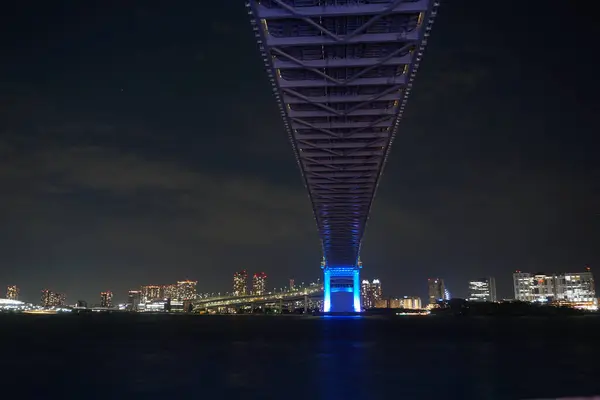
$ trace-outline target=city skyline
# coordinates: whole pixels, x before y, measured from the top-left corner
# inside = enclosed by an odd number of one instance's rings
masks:
[[[67,8],[22,8],[14,17],[0,16],[7,33],[0,40],[7,62],[0,65],[5,81],[0,122],[0,229],[2,264],[0,283],[20,286],[22,298],[37,299],[43,287],[67,293],[69,299],[95,302],[99,291],[110,289],[117,297],[143,282],[169,282],[174,277],[194,277],[202,288],[229,290],[234,270],[268,271],[270,281],[282,288],[291,276],[298,282],[316,279],[322,255],[314,220],[243,6],[232,10],[228,1],[187,5],[176,10],[154,5],[108,5],[92,16],[84,3]],[[417,293],[423,298],[425,278],[440,275],[456,297],[467,296],[467,280],[482,276],[496,276],[499,298],[511,297],[511,273],[514,269],[557,271],[600,266],[597,172],[594,100],[589,82],[594,82],[593,53],[573,53],[578,73],[565,79],[564,66],[552,60],[554,54],[572,53],[572,44],[564,35],[547,41],[564,20],[581,20],[575,4],[546,4],[544,18],[530,18],[537,13],[536,4],[508,3],[491,14],[489,4],[474,3],[465,14],[465,2],[441,7],[432,36],[374,204],[362,249],[363,275],[382,279],[388,293]],[[582,47],[594,48],[587,31],[595,24],[583,22],[573,27]],[[207,23],[198,23],[197,15],[217,15]],[[507,18],[512,28],[496,34]]]
[[[447,279],[444,275],[439,277],[424,277],[421,285],[402,293],[397,293],[389,289],[388,294],[393,297],[416,296],[425,299],[424,304],[430,302],[431,288],[432,281],[440,280],[443,297],[449,292],[449,287],[446,283]],[[215,288],[196,287],[196,293],[235,293],[235,285],[237,274],[245,273],[246,295],[253,294],[253,281],[257,275],[267,277],[264,272],[255,273],[250,276],[246,270],[233,272],[233,288],[230,280],[229,287]],[[150,297],[161,297],[157,294],[168,292],[170,286],[177,286],[177,284],[142,284],[128,289],[124,292],[106,291],[111,293],[111,298],[116,293],[114,304],[126,302],[130,291],[138,291],[143,292],[145,287],[156,288],[156,295]],[[509,284],[499,290],[496,285],[496,277],[486,277],[493,281],[493,297],[498,300],[514,298],[514,285],[512,276],[516,270],[506,271],[506,275],[511,277]],[[296,282],[296,286],[302,283],[316,282],[321,277],[317,275],[313,279],[301,280],[293,278],[287,278],[279,284],[271,284],[270,277],[265,287],[267,291],[273,291],[289,288],[290,282]],[[456,287],[452,286],[452,297],[468,299],[471,293],[471,284],[478,279],[471,278],[463,282],[458,282]],[[83,300],[91,304],[100,303],[94,299],[105,290],[100,290],[91,296],[75,298],[70,296],[68,292],[64,291],[59,292],[45,288],[37,292],[33,298],[35,303],[35,297],[39,297],[40,293],[46,290],[67,296],[67,301],[73,303]],[[13,287],[20,300],[25,299],[31,301],[29,291],[24,296],[20,285],[5,285],[5,293],[9,299],[8,292]],[[580,268],[561,268],[556,271],[593,272],[592,268],[587,264]],[[191,281],[187,279],[176,283],[193,282],[196,286],[199,281]],[[596,291],[600,292],[597,288],[598,282],[594,282]],[[505,281],[504,277],[500,276],[500,280]],[[453,283],[456,279],[449,278]],[[379,282],[379,278],[373,280]]]
[[[197,288],[198,281],[183,280],[172,284],[143,284],[130,289],[125,293],[117,293],[116,300],[112,301],[113,291],[100,291],[100,300],[96,303],[101,304],[106,293],[109,293],[112,304],[124,304],[131,300],[132,293],[138,293],[141,300],[164,298],[186,298],[181,293],[195,293],[199,295],[217,293],[239,296],[289,290],[290,284],[296,282],[296,278],[287,278],[288,285],[269,285],[266,272],[260,272],[249,275],[246,270],[233,272],[233,283],[228,290],[209,289],[203,290]],[[505,296],[499,296],[496,284],[496,277],[490,276],[478,279],[470,279],[459,285],[459,291],[453,289],[453,293],[464,293],[464,295],[450,295],[454,298],[461,298],[473,301],[486,298],[492,301],[518,299],[515,295],[515,274],[520,274],[521,270],[512,270],[510,288],[504,288],[503,292],[510,292]],[[447,300],[450,293],[444,277],[429,277],[424,280],[423,287],[415,288],[404,293],[386,292],[385,298],[400,298],[415,297],[425,299],[423,304],[434,304],[443,299]],[[375,304],[377,299],[381,298],[381,281],[376,278],[371,282],[367,279],[362,279],[361,290],[361,297],[366,292],[372,291],[371,286],[376,287],[377,295],[366,303]],[[92,304],[97,302],[92,298],[70,298],[66,292],[57,292],[46,288],[41,290],[42,296],[47,292],[67,298],[67,303],[72,304],[82,301]],[[7,285],[5,298],[12,299],[16,298],[34,303],[36,301],[21,297],[21,290],[19,285]],[[593,272],[589,264],[583,267],[569,270],[562,269],[562,274],[586,274],[592,276]],[[313,282],[318,282],[320,278],[297,282],[296,286]],[[542,271],[525,275],[545,275]],[[597,283],[592,279],[593,289],[597,291],[596,287]],[[548,276],[556,276],[560,273],[555,273]],[[257,277],[259,288],[257,291]],[[474,292],[480,295],[473,296]],[[241,292],[242,287],[246,292]],[[366,300],[362,299],[363,305]]]

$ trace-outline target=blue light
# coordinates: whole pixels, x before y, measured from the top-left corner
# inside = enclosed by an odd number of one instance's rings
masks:
[[[360,266],[344,265],[332,267],[323,262],[322,265],[324,276],[324,301],[323,310],[325,313],[334,312],[361,312],[361,304],[359,270]],[[333,287],[331,282],[333,278],[334,282]],[[350,286],[343,282],[351,283]],[[333,300],[332,296],[336,297]]]
[[[354,272],[354,279],[353,286],[354,294],[353,292],[354,311],[356,312],[360,312],[361,310],[360,286],[359,279],[359,269],[355,269]]]
[[[331,298],[330,277],[330,272],[328,269],[324,269],[324,312],[330,312],[331,310]]]

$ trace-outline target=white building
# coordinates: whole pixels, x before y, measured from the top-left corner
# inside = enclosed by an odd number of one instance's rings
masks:
[[[481,278],[483,279],[471,280],[469,283],[469,293],[468,300],[474,302],[497,302],[496,293],[496,289],[495,280],[493,277]]]
[[[550,274],[534,274],[518,271],[513,274],[514,291],[516,300],[530,302],[555,302],[571,304],[576,307],[594,309],[598,307],[593,276],[593,274],[588,267],[584,272],[572,273]]]

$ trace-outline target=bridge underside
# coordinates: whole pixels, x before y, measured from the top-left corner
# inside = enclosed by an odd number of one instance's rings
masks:
[[[434,0],[251,0],[247,5],[269,78],[311,200],[323,247],[325,311],[360,311],[359,275],[361,242],[378,183],[417,71],[436,11]]]

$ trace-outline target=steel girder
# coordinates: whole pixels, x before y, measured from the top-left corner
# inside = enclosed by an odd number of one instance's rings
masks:
[[[297,158],[311,201],[322,242],[325,264],[331,266],[355,266],[359,264],[360,247],[371,207],[381,175],[408,98],[437,10],[438,2],[434,0],[250,0],[246,5],[281,114]]]

